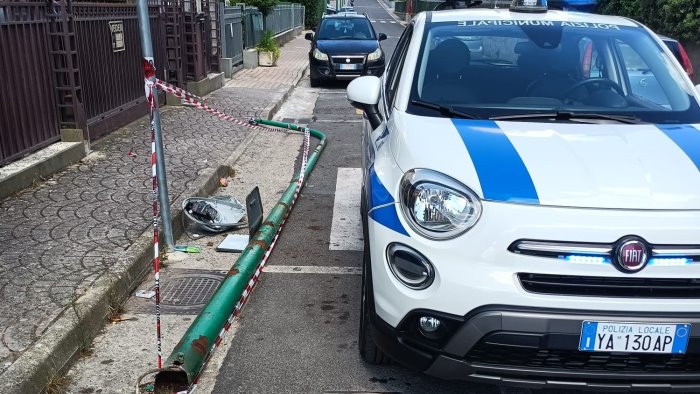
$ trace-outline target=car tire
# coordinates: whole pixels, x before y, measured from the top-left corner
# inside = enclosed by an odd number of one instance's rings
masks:
[[[314,78],[310,78],[310,86],[313,87],[320,87],[321,83],[320,79]]]
[[[358,344],[360,356],[367,363],[373,365],[387,365],[391,363],[391,359],[377,346],[374,340],[370,323],[370,303],[373,302],[371,281],[371,265],[366,221],[363,221],[364,248],[363,259],[361,305]],[[364,198],[362,198],[362,206],[365,206]],[[365,210],[362,208],[362,215],[365,216]]]

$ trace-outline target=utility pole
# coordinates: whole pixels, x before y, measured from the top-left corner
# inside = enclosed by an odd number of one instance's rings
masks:
[[[160,215],[164,238],[164,242],[167,250],[174,251],[174,243],[166,176],[162,137],[161,122],[157,99],[157,92],[155,72],[151,72],[147,77],[150,82],[149,86],[153,99],[151,111],[151,127],[153,128],[156,160],[156,170],[154,174],[157,178],[158,201],[160,206]],[[147,0],[137,0],[137,10],[140,29],[141,44],[144,61],[144,66],[150,64],[151,70],[155,70]]]

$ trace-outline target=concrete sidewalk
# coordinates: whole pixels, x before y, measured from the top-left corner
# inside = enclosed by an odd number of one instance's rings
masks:
[[[141,277],[151,269],[151,212],[150,133],[147,116],[111,134],[93,145],[93,152],[79,163],[67,168],[45,181],[0,202],[0,337],[0,393],[37,393],[65,367],[67,363],[89,344],[90,340],[104,324],[107,313],[125,299]],[[174,222],[179,222],[179,205],[182,197],[214,191],[217,178],[231,171],[226,162],[237,148],[249,142],[251,129],[220,120],[198,109],[185,107],[166,107],[161,110],[168,182]],[[221,89],[206,97],[207,103],[242,119],[271,116],[303,75],[308,65],[308,46],[302,34],[282,47],[278,67],[242,70]]]

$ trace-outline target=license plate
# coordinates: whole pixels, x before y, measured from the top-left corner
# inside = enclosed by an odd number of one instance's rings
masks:
[[[357,66],[354,64],[340,64],[338,65],[340,70],[352,70],[356,69]]]
[[[660,353],[673,354],[685,354],[691,329],[690,324],[639,323],[607,322],[584,321],[582,327],[579,347],[579,351],[606,352]]]

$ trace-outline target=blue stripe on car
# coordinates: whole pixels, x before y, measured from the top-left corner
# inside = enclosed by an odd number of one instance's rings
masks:
[[[451,119],[460,135],[470,155],[479,179],[485,200],[533,204],[539,204],[539,198],[531,177],[521,157],[507,136],[494,121],[459,119]]]
[[[408,232],[404,228],[399,219],[396,208],[395,200],[390,193],[382,183],[375,170],[373,165],[369,169],[370,189],[370,209],[369,216],[378,223],[405,236],[409,236]],[[375,209],[374,208],[383,205],[383,207]]]
[[[689,125],[656,125],[661,130],[682,149],[699,170],[700,170],[700,131],[694,127]]]

